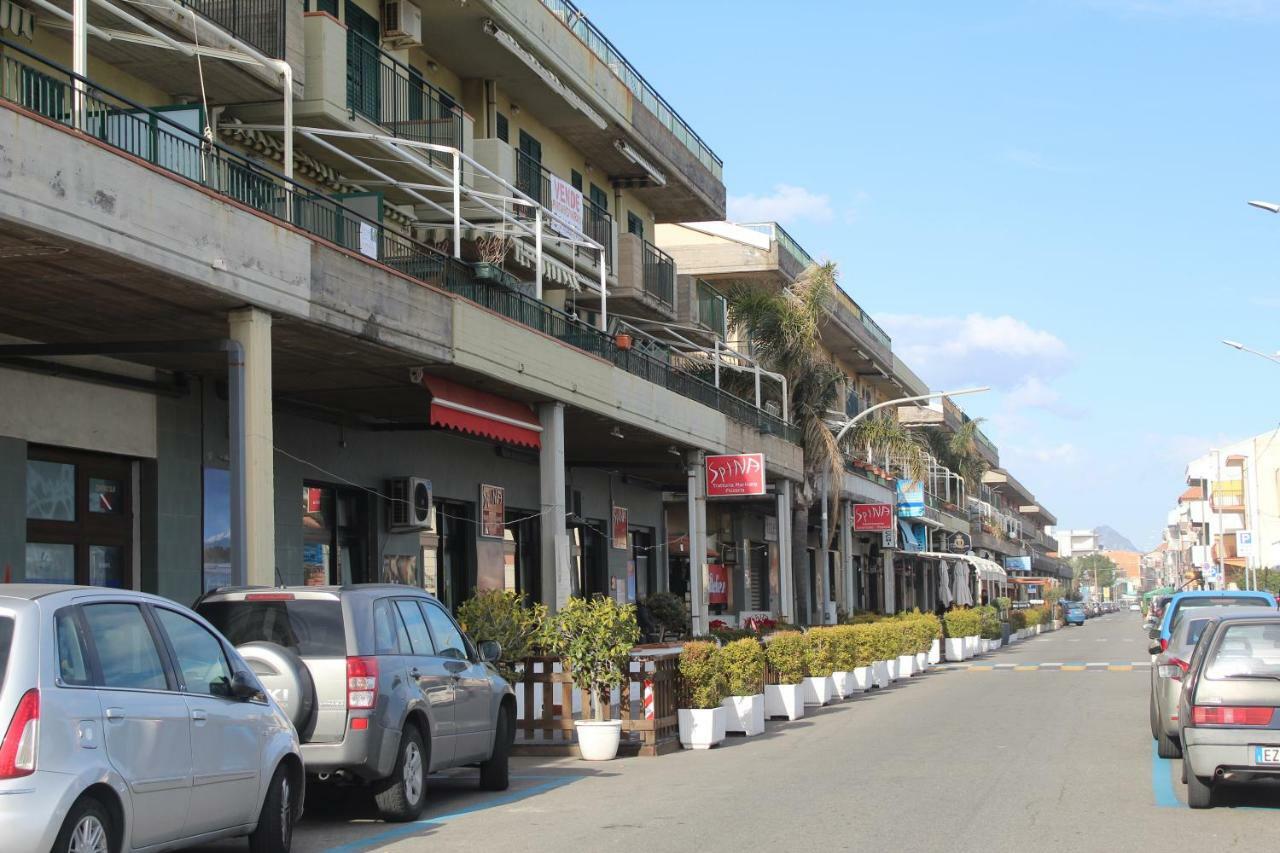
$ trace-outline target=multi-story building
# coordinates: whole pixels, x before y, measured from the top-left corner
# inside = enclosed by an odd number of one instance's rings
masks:
[[[1056,540],[1058,553],[1060,557],[1064,559],[1096,553],[1101,550],[1097,532],[1092,529],[1066,529],[1060,530],[1055,528],[1053,535]]]
[[[188,602],[213,584],[393,580],[422,584],[453,605],[477,586],[511,587],[554,605],[575,592],[634,598],[671,586],[665,497],[680,495],[697,536],[705,529],[702,455],[761,451],[775,516],[803,471],[794,429],[781,417],[704,379],[668,347],[615,334],[611,313],[674,319],[676,267],[651,241],[656,223],[723,216],[722,164],[706,143],[595,27],[567,1],[220,3],[167,0],[128,6],[105,0],[79,18],[68,0],[32,5],[34,25],[0,45],[0,251],[5,256],[0,431],[0,560],[6,579],[70,580],[151,590]],[[768,582],[789,587],[790,560],[781,548]],[[691,587],[706,580],[705,558],[694,547]]]

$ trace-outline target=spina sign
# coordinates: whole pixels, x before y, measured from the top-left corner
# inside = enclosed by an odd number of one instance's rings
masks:
[[[766,494],[764,455],[760,453],[706,456],[705,461],[706,494],[707,498],[738,496],[757,496]]]

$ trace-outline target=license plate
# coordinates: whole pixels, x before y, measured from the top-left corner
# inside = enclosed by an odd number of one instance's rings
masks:
[[[1254,765],[1280,765],[1280,746],[1254,746]]]

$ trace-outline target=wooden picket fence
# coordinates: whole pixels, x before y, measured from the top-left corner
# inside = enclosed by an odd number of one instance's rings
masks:
[[[524,659],[523,680],[514,685],[517,695],[516,737],[513,755],[577,755],[577,747],[574,720],[590,719],[591,701],[588,691],[575,689],[567,668],[558,657],[535,656]],[[675,649],[634,650],[630,659],[629,679],[622,689],[615,689],[611,698],[611,718],[622,720],[622,742],[619,753],[657,756],[679,749],[677,707],[678,654]]]

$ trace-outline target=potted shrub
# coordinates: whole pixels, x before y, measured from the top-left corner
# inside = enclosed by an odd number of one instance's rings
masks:
[[[680,707],[677,712],[680,743],[685,749],[707,749],[722,742],[725,736],[727,714],[722,702],[727,692],[727,685],[720,657],[721,651],[716,643],[693,641],[685,643],[679,656],[680,694]]]
[[[1001,626],[997,609],[990,605],[985,605],[977,609],[980,623],[979,627],[981,639],[984,645],[984,651],[992,651],[999,647],[1001,636]]]
[[[489,641],[498,643],[501,649],[501,657],[493,664],[508,682],[515,684],[523,679],[524,660],[533,653],[547,618],[547,607],[539,603],[529,604],[524,596],[510,590],[481,590],[461,604],[458,611],[458,618],[464,630],[476,645]]]
[[[824,706],[832,700],[834,691],[832,675],[835,670],[836,648],[836,639],[829,628],[818,627],[812,629],[804,635],[806,646],[806,664],[807,674],[804,680],[804,701],[805,705]]]
[[[863,689],[857,686],[853,671],[856,665],[856,653],[851,634],[854,625],[841,624],[830,629],[834,644],[834,670],[832,674],[832,681],[836,695],[843,699]]]
[[[732,642],[722,648],[720,658],[727,684],[728,695],[722,700],[727,718],[726,724],[728,732],[740,733],[749,736],[761,734],[765,731],[765,711],[764,680],[766,668],[766,658],[764,649],[757,639],[745,638]]]
[[[561,657],[576,687],[589,693],[592,707],[592,719],[574,721],[581,757],[586,760],[610,760],[616,756],[620,740],[621,720],[609,720],[611,690],[626,685],[629,675],[629,655],[640,634],[633,605],[619,605],[613,598],[597,597],[589,599],[569,598],[563,609],[548,621],[543,643],[552,653]]]
[[[967,629],[966,611],[959,609],[951,609],[944,614],[943,623],[945,634],[945,652],[946,660],[950,662],[957,662],[965,659],[965,648],[964,633]]]
[[[854,688],[858,691],[865,691],[874,688],[876,684],[872,669],[873,658],[872,651],[874,642],[871,624],[854,624],[847,627],[847,637],[845,641],[849,649],[852,667],[851,671]]]
[[[620,332],[615,335],[615,345],[620,350],[628,350],[632,349],[633,343],[633,338],[630,333]]]
[[[803,681],[807,674],[806,665],[806,643],[801,632],[789,631],[774,633],[765,647],[767,664],[779,683],[765,685],[765,712],[767,717],[794,720],[804,716],[804,690]]]
[[[872,677],[877,687],[887,687],[896,677],[896,653],[888,631],[888,623],[884,621],[868,624],[870,639],[870,648]]]
[[[688,627],[688,615],[683,598],[672,593],[662,592],[653,594],[644,599],[644,603],[657,627],[659,634],[665,637],[668,634],[683,635]]]

